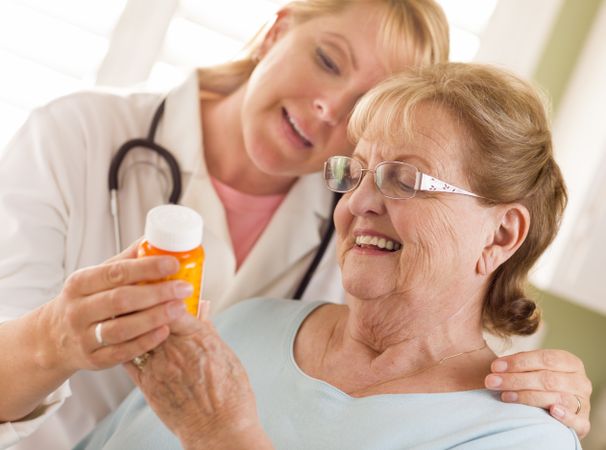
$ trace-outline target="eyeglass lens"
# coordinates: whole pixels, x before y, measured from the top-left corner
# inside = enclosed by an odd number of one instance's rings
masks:
[[[374,172],[375,180],[376,185],[383,195],[391,198],[404,199],[413,197],[415,193],[414,187],[416,182],[417,170],[415,167],[405,163],[395,162],[384,162],[377,165],[374,170],[364,169],[361,163],[354,159],[346,157],[332,157],[325,163],[324,174],[324,178],[329,189],[338,192],[347,192],[356,188],[360,182],[364,172],[369,171]]]

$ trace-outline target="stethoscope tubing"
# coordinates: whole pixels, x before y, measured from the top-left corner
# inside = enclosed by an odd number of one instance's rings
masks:
[[[117,193],[119,188],[119,170],[125,158],[130,151],[136,148],[144,148],[153,151],[163,158],[169,167],[173,183],[173,188],[169,197],[168,201],[175,204],[179,201],[182,190],[182,181],[180,168],[176,159],[169,150],[155,142],[155,135],[161,118],[164,112],[165,104],[164,98],[154,113],[147,137],[131,139],[121,145],[111,161],[108,176],[108,184],[110,196],[110,211],[113,219],[116,253],[120,252],[122,248],[119,213],[119,202]]]

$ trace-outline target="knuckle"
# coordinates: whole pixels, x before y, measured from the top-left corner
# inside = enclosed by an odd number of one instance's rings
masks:
[[[525,372],[528,368],[532,366],[532,360],[531,362],[532,357],[530,352],[521,352],[511,355],[510,356],[508,362],[510,370],[514,371]]]
[[[108,292],[109,298],[109,304],[113,311],[119,314],[120,313],[126,312],[127,308],[127,297],[124,291],[120,289],[114,289]]]
[[[200,330],[199,331],[200,336],[204,339],[209,339],[216,338],[220,340],[218,333],[213,325],[213,324],[208,321],[204,321]]]
[[[541,380],[543,387],[546,391],[551,391],[555,392],[560,391],[558,377],[553,373],[549,371],[543,371],[541,374]]]
[[[64,284],[64,292],[69,295],[75,295],[79,293],[79,288],[84,277],[84,269],[79,269],[81,270],[76,271],[69,275]]]
[[[592,395],[593,391],[593,386],[591,380],[588,379],[588,377],[585,381],[585,388],[586,396],[589,397]]]
[[[75,305],[69,304],[65,307],[64,313],[63,314],[66,322],[70,328],[75,328],[75,327],[78,322],[80,315],[78,309]]]
[[[577,371],[585,373],[586,369],[585,368],[584,361],[577,356],[569,352],[565,352],[566,355],[569,360],[571,365],[576,368]]]
[[[126,279],[126,268],[124,264],[116,262],[118,263],[109,264],[105,272],[106,278],[109,283],[114,285],[123,283]]]
[[[518,391],[523,390],[526,386],[525,382],[524,381],[521,377],[514,375],[507,377],[502,377],[504,378],[503,387],[508,389],[511,390]]]
[[[557,365],[558,359],[557,353],[552,350],[543,350],[541,354],[542,362],[544,367],[547,368],[555,367]]]
[[[230,361],[231,372],[233,373],[236,378],[244,382],[244,381],[248,381],[248,376],[246,371],[242,365],[236,360],[232,360],[234,361]]]

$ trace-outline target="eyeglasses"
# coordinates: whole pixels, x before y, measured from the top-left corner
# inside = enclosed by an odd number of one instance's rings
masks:
[[[418,191],[439,192],[466,195],[479,198],[483,197],[461,188],[452,185],[427,174],[421,172],[413,165],[398,161],[384,161],[376,165],[374,169],[365,169],[358,160],[343,156],[332,156],[324,164],[324,177],[327,187],[332,191],[340,193],[351,192],[359,186],[365,173],[370,172],[374,174],[375,185],[383,196],[393,199],[411,199]]]

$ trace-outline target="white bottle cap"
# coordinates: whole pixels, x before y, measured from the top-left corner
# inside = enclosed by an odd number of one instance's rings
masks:
[[[200,245],[202,241],[203,231],[203,221],[201,216],[197,212],[190,208],[179,205],[168,204],[155,207],[148,212],[147,215],[144,235],[146,240],[153,246],[166,251],[170,251],[179,252],[192,250]]]

